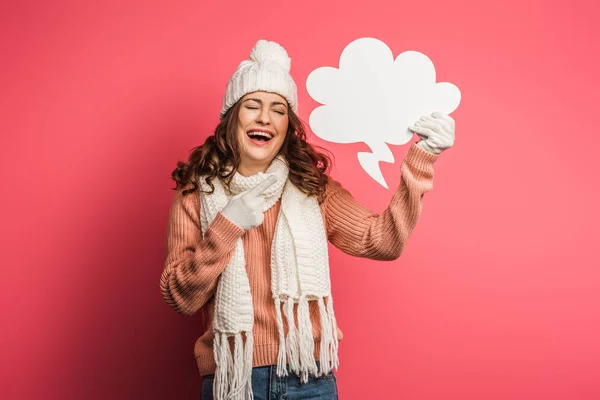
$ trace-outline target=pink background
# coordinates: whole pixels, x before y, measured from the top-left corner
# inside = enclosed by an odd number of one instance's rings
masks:
[[[200,334],[200,316],[184,317],[166,307],[158,287],[164,259],[164,237],[173,184],[169,173],[214,130],[226,81],[259,37],[283,43],[292,58],[292,73],[299,85],[300,115],[305,121],[316,104],[303,86],[310,71],[325,65],[335,66],[345,45],[360,37],[375,37],[387,43],[396,55],[410,49],[425,53],[435,63],[439,81],[452,81],[462,90],[463,100],[453,116],[457,123],[456,144],[437,161],[434,190],[426,195],[422,216],[401,259],[388,263],[352,258],[331,247],[333,288],[339,323],[345,334],[340,351],[339,389],[341,400],[387,398],[413,400],[599,399],[600,391],[600,311],[598,151],[599,6],[593,1],[427,1],[403,2],[373,0],[362,2],[123,2],[111,1],[98,5],[61,1],[15,2],[0,9],[0,113],[2,180],[2,254],[0,399],[199,399],[200,381],[193,358],[193,343]],[[330,148],[338,159],[332,174],[362,203],[377,213],[385,209],[392,194],[369,178],[359,165],[355,153],[366,150],[365,144],[343,145],[327,143],[311,134],[311,142]],[[392,190],[399,184],[399,165],[409,146],[395,146],[396,163],[381,166]]]

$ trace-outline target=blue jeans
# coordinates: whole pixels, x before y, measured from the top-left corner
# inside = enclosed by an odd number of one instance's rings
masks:
[[[254,367],[252,370],[252,387],[255,400],[338,400],[338,396],[336,378],[333,372],[318,378],[310,375],[307,383],[302,384],[299,377],[288,369],[289,373],[287,377],[278,377],[276,373],[277,365],[270,366]],[[201,400],[213,400],[213,389],[214,375],[208,375],[203,377],[201,393]]]

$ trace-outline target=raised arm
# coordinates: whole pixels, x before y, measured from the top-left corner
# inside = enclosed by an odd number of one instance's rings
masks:
[[[220,274],[224,271],[230,259],[234,249],[236,240],[242,236],[245,231],[234,224],[226,218],[219,212],[203,238],[200,222],[200,203],[198,192],[188,194],[184,197],[180,188],[174,195],[171,206],[166,237],[166,260],[160,283],[160,288],[164,299],[169,306],[184,315],[191,315],[198,311],[214,294]]]
[[[401,178],[400,183],[387,208],[383,213],[379,214],[374,213],[355,201],[350,192],[342,187],[340,183],[330,179],[328,186],[326,200],[320,205],[326,220],[328,239],[335,246],[344,252],[350,255],[378,260],[393,260],[398,258],[402,252],[419,218],[422,208],[424,194],[433,189],[433,179],[434,175],[433,164],[439,156],[425,151],[413,143],[401,166]]]

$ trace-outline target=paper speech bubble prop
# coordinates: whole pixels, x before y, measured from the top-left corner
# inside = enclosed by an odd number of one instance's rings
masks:
[[[422,116],[437,111],[450,115],[458,106],[461,98],[460,90],[453,84],[446,82],[437,83],[434,65],[428,57],[418,51],[404,51],[394,60],[392,52],[384,42],[373,38],[360,38],[350,43],[341,54],[338,68],[324,66],[316,69],[309,74],[306,84],[309,95],[316,101],[322,104],[311,112],[309,119],[310,128],[321,139],[337,143],[350,143],[365,142],[373,153],[363,152],[357,154],[359,162],[367,174],[384,187],[388,187],[379,167],[379,161],[394,163],[394,157],[387,144],[402,145],[410,141],[413,134],[407,127]]]

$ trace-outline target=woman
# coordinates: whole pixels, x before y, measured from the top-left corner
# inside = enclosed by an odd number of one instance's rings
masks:
[[[401,182],[387,209],[382,214],[374,214],[354,200],[350,193],[328,175],[330,159],[307,143],[305,130],[297,115],[297,88],[290,74],[290,60],[285,50],[277,43],[259,40],[252,50],[249,60],[243,61],[229,81],[223,102],[220,122],[214,134],[192,152],[187,163],[180,162],[172,175],[177,184],[170,212],[166,241],[167,255],[160,285],[164,300],[179,313],[189,315],[205,309],[209,329],[196,341],[195,355],[199,372],[203,376],[202,399],[266,399],[271,397],[293,399],[337,399],[336,379],[333,370],[338,368],[338,345],[343,335],[336,322],[330,286],[327,241],[350,255],[380,260],[392,260],[399,257],[420,215],[424,193],[432,189],[433,165],[440,152],[452,146],[454,139],[454,121],[449,117],[438,113],[422,118],[410,128],[423,139],[412,145],[401,167]]]

